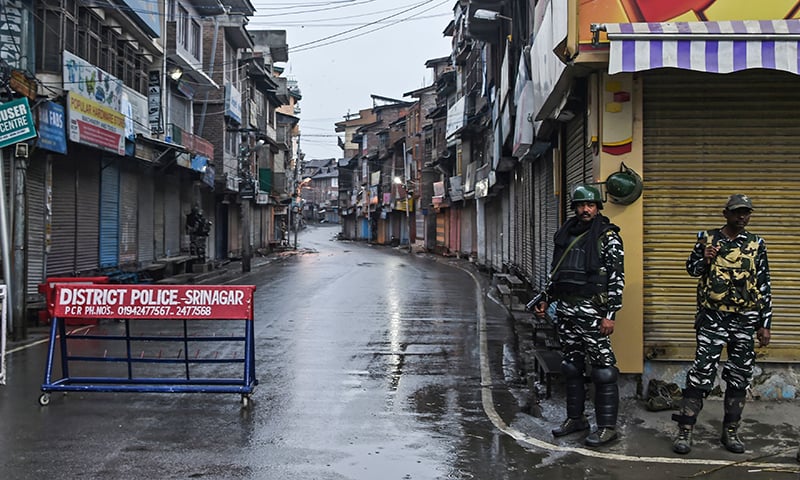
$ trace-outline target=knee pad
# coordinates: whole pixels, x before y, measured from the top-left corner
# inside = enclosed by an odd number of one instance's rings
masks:
[[[562,361],[561,365],[561,369],[564,374],[566,378],[578,378],[583,377],[583,373],[584,369],[582,367],[570,362],[566,361]]]
[[[591,373],[592,381],[596,384],[607,384],[616,383],[618,378],[618,371],[617,367],[613,366],[607,367],[593,367]]]
[[[693,387],[689,386],[684,388],[682,394],[684,398],[688,398],[703,399],[707,397],[710,391],[706,391]]]

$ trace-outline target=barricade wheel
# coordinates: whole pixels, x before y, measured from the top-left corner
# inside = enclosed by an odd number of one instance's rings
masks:
[[[241,398],[242,407],[247,409],[252,402],[250,395],[244,394],[243,394]]]
[[[48,393],[42,393],[39,398],[38,401],[41,406],[45,406],[49,405],[50,401],[50,394]]]

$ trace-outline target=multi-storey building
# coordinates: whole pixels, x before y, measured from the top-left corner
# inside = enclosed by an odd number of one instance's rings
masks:
[[[288,125],[297,126],[298,117],[278,124],[277,108],[300,100],[299,89],[290,90],[272,64],[288,60],[285,31],[267,32],[255,42],[245,26],[255,10],[249,0],[222,2],[206,0],[124,1],[126,7],[61,0],[34,1],[2,1],[9,48],[0,48],[3,105],[31,114],[31,135],[12,138],[1,146],[9,196],[18,200],[8,209],[13,212],[12,245],[5,247],[3,264],[27,273],[24,279],[6,272],[11,290],[23,296],[14,305],[41,300],[36,289],[47,277],[106,274],[118,281],[134,281],[146,276],[156,280],[161,271],[209,267],[210,261],[242,256],[252,247],[269,249],[274,236],[274,206],[289,198],[292,185],[285,172],[287,165],[299,155]],[[185,229],[186,216],[197,208],[213,225],[200,256]],[[260,172],[269,170],[279,182],[268,190],[260,189]],[[243,218],[254,228],[242,233]],[[21,310],[14,313],[15,323],[26,314]],[[9,251],[21,252],[12,260]]]

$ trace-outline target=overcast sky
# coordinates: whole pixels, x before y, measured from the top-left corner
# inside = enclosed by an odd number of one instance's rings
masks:
[[[257,11],[248,24],[250,30],[269,29],[286,30],[289,49],[289,62],[285,64],[285,76],[296,79],[303,97],[300,103],[301,148],[307,159],[338,158],[342,156],[334,130],[334,123],[341,121],[348,112],[355,114],[361,109],[372,108],[371,94],[410,101],[414,100],[402,94],[432,84],[432,71],[425,67],[426,60],[450,55],[450,37],[443,37],[443,31],[451,20],[455,0],[313,0],[304,2],[288,0],[251,0]]]

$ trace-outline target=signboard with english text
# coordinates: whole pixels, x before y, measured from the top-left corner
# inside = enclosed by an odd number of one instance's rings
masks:
[[[213,319],[252,320],[253,316],[252,296],[256,286],[144,285],[56,284],[54,316],[61,318],[115,318],[138,319]]]

